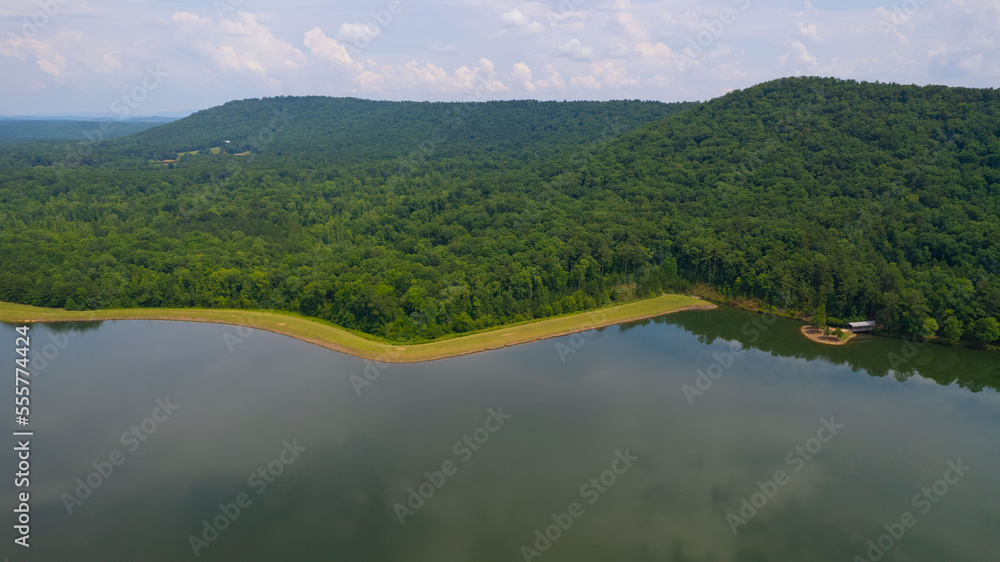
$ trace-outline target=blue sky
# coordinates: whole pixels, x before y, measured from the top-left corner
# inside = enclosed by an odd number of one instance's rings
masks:
[[[1000,4],[994,0],[833,1],[751,0],[712,1],[550,0],[544,2],[429,0],[284,0],[280,3],[261,0],[4,0],[0,15],[0,115],[92,113],[129,116],[202,109],[234,99],[280,95],[332,95],[394,100],[605,99],[703,100],[781,76],[812,75],[906,83],[985,87],[1000,86]]]

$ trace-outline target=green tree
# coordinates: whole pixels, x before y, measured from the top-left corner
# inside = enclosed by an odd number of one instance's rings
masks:
[[[827,328],[827,319],[826,308],[825,304],[821,304],[817,309],[812,318],[812,326],[818,329],[822,329]]]
[[[985,344],[991,343],[1000,339],[1000,323],[994,317],[985,317],[976,321],[973,328],[973,333],[976,339]]]
[[[474,329],[475,325],[474,321],[467,312],[463,312],[453,321],[454,330],[459,333],[467,332]]]
[[[946,313],[947,314],[940,331],[941,337],[947,342],[952,344],[956,343],[961,339],[963,332],[963,323],[955,317],[952,310],[949,309]]]
[[[920,335],[926,338],[932,336],[938,332],[939,326],[936,320],[928,317],[924,319]]]

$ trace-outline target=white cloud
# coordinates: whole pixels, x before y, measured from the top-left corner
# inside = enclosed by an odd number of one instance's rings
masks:
[[[810,37],[816,40],[820,41],[822,40],[818,33],[817,28],[815,24],[811,24],[807,26],[802,22],[798,22],[798,27],[799,33],[805,36]]]
[[[501,19],[507,26],[520,27],[528,25],[530,23],[531,19],[518,9],[515,9],[501,14]]]
[[[545,32],[545,26],[535,19],[516,8],[507,12],[503,12],[500,19],[504,23],[506,27],[524,35],[536,35]],[[501,32],[495,35],[501,36],[505,33]]]
[[[674,52],[666,45],[662,42],[657,42],[656,44],[652,44],[649,42],[643,42],[638,44],[634,47],[634,51],[648,57],[663,58],[669,58],[673,59],[675,56]]]
[[[180,26],[188,28],[199,28],[211,23],[210,18],[202,18],[191,12],[178,12],[171,15],[171,20]]]
[[[33,83],[44,88],[46,83],[61,86],[70,85],[78,87],[89,82],[104,83],[122,83],[118,80],[108,80],[108,76],[117,76],[123,72],[134,71],[134,67],[127,68],[123,65],[119,47],[103,37],[91,37],[80,31],[72,29],[60,29],[55,33],[47,34],[46,38],[12,36],[0,41],[0,57],[21,61],[22,68],[16,71],[5,69],[4,73],[10,72],[26,78],[26,71],[38,73]]]
[[[634,86],[638,84],[638,79],[628,77],[627,69],[621,61],[611,60],[595,62],[590,64],[591,74],[571,77],[570,82],[574,85],[587,90],[619,89],[623,87]]]
[[[529,66],[523,62],[518,62],[513,65],[512,77],[521,84],[524,89],[531,92],[535,91],[536,87],[532,82],[532,72]]]
[[[594,76],[588,75],[584,76],[572,77],[570,81],[574,85],[590,90],[598,90],[601,88],[601,84]]]
[[[545,32],[545,27],[541,23],[536,20],[534,20],[522,29],[522,33],[529,35],[537,35]]]
[[[481,58],[476,66],[460,66],[452,72],[433,62],[423,62],[413,59],[401,65],[379,64],[370,57],[362,64],[351,56],[350,47],[333,38],[326,36],[320,28],[315,28],[305,33],[304,43],[310,50],[310,58],[335,64],[331,70],[337,78],[331,78],[334,83],[352,83],[358,92],[392,92],[404,94],[408,97],[425,96],[432,91],[436,97],[442,94],[471,94],[480,97],[508,90],[507,86],[497,78],[494,64],[489,59]],[[443,49],[449,53],[458,54],[454,49]],[[527,78],[530,83],[530,70]]]
[[[470,68],[466,66],[460,67],[450,74],[442,68],[432,63],[421,64],[414,60],[409,61],[405,65],[396,68],[397,86],[406,87],[416,87],[425,86],[439,92],[458,93],[492,93],[505,91],[509,88],[496,79],[494,64],[487,59],[481,58],[478,66]]]
[[[813,67],[817,65],[817,58],[811,55],[806,47],[800,41],[794,41],[792,44],[792,50],[779,57],[779,63],[782,68],[789,67],[793,69],[797,69],[803,66]]]
[[[99,62],[95,66],[95,70],[102,73],[109,74],[118,72],[123,68],[120,59],[110,54],[106,53],[101,56]]]
[[[368,25],[361,23],[343,23],[340,27],[337,36],[338,40],[352,43],[359,47],[365,45],[373,39],[380,35],[381,31],[378,27]]]
[[[312,55],[328,61],[350,66],[356,65],[355,64],[346,47],[334,38],[327,37],[323,32],[321,28],[317,27],[305,32],[303,44],[310,49]]]
[[[461,66],[450,73],[440,66],[430,62],[420,63],[414,59],[402,65],[386,65],[370,70],[361,70],[360,66],[355,66],[351,79],[363,91],[382,91],[388,89],[399,92],[430,91],[440,94],[469,94],[481,98],[510,89],[497,78],[494,65],[489,59],[481,58],[475,67]]]
[[[649,32],[642,26],[638,22],[635,16],[632,12],[630,0],[616,0],[612,8],[616,12],[615,16],[615,20],[619,27],[622,29],[629,40],[638,41],[645,41],[649,39]]]
[[[58,1],[60,13],[35,34],[20,24],[38,11],[38,0],[7,0],[0,8],[0,18],[8,24],[0,33],[1,75],[18,79],[0,81],[0,97],[10,112],[60,105],[98,112],[140,78],[151,60],[169,66],[171,95],[151,97],[147,111],[196,108],[231,99],[276,94],[366,95],[380,99],[465,99],[478,89],[491,97],[594,98],[594,91],[665,100],[702,99],[786,74],[822,74],[854,79],[992,87],[1000,80],[1000,5],[994,0],[919,2],[915,10],[866,7],[851,3],[835,6],[771,0],[752,0],[752,9],[740,10],[743,0],[704,5],[689,0],[666,2],[622,0],[515,0],[499,3],[451,2],[419,17],[409,4],[386,26],[369,9],[345,4],[319,19],[314,0],[286,0],[281,10],[253,15],[228,6],[220,15],[211,3],[179,7],[177,3],[103,5]],[[719,33],[712,31],[724,7],[732,7],[737,18]],[[497,73],[485,55],[499,63],[501,78]],[[379,47],[360,54],[369,40]],[[781,45],[774,54],[760,45]],[[691,39],[699,49],[685,54]],[[712,36],[698,44],[699,33]]]
[[[558,11],[553,11],[549,9],[545,8],[543,16],[551,28],[568,29],[572,31],[580,31],[586,26],[586,20],[590,18],[592,13],[587,11],[578,9],[584,4],[583,0],[564,0],[558,4]]]
[[[592,48],[585,46],[577,39],[573,38],[558,49],[559,54],[568,58],[576,60],[590,60],[594,58],[594,52]]]
[[[382,86],[386,79],[385,75],[371,71],[365,70],[357,78],[357,82],[363,91],[381,91]]]
[[[639,85],[639,80],[628,77],[628,70],[624,64],[619,61],[614,61],[611,60],[592,63],[592,72],[595,77],[599,77],[603,84],[617,88]]]
[[[205,25],[205,20],[186,12],[173,14],[171,19],[180,30],[188,34],[188,40],[195,49],[209,59],[224,73],[244,73],[263,79],[270,88],[280,88],[279,76],[286,76],[297,70],[306,60],[305,55],[290,44],[275,37],[268,27],[258,22],[254,14],[246,12],[236,12],[236,19],[222,19],[213,30]]]
[[[68,65],[67,60],[54,44],[58,42],[58,36],[52,40],[44,42],[34,38],[11,38],[5,41],[3,47],[0,47],[0,54],[6,57],[23,59],[33,58],[36,66],[40,71],[55,79],[60,85],[64,80],[64,73]],[[66,35],[65,30],[61,34]]]
[[[491,93],[506,91],[509,88],[500,81],[496,79],[495,67],[493,62],[485,58],[481,58],[479,62],[481,64],[473,70],[475,70],[477,85],[476,90],[481,89]],[[481,72],[484,76],[478,76]]]
[[[431,86],[437,89],[450,90],[453,84],[452,79],[444,69],[432,63],[420,64],[415,60],[411,60],[398,69],[401,81],[411,86]]]
[[[66,62],[64,58],[56,52],[52,56],[45,58],[38,58],[36,62],[39,68],[44,72],[58,78],[66,66]]]
[[[0,55],[9,58],[15,58],[23,60],[27,58],[27,56],[22,49],[25,47],[26,41],[24,38],[13,35],[7,39],[0,40]]]
[[[549,74],[547,79],[539,79],[534,82],[535,86],[540,90],[545,90],[564,91],[566,87],[566,83],[561,77],[560,73],[550,64],[546,65],[546,70]]]

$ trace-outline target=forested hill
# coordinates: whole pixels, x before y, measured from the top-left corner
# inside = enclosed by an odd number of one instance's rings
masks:
[[[893,331],[992,341],[1000,337],[994,319],[1000,314],[1000,90],[909,86],[809,78],[787,78],[738,91],[619,139],[595,160],[579,187],[589,200],[627,201],[638,221],[666,217],[660,234],[670,237],[669,251],[685,278],[707,282],[725,293],[757,297],[781,307],[794,307],[810,313],[822,305],[831,317],[875,318]]]
[[[777,80],[695,106],[632,102],[496,102],[468,105],[319,98],[279,98],[234,102],[133,136],[109,141],[87,157],[98,163],[68,168],[0,145],[0,300],[72,308],[190,306],[287,309],[397,341],[413,341],[588,308],[703,283],[732,298],[751,297],[805,316],[819,311],[847,321],[874,318],[887,331],[988,345],[1000,343],[1000,98],[996,90],[903,86],[812,78]],[[229,139],[229,154],[204,153]],[[178,151],[200,151],[178,159]]]
[[[306,97],[280,97],[235,101],[196,113],[186,118],[110,144],[112,152],[161,159],[174,159],[179,152],[207,151],[216,146],[230,153],[252,152],[305,160],[320,158],[346,162],[399,157],[426,152],[437,157],[490,153],[500,150],[537,158],[602,137],[613,136],[697,105],[693,103],[666,103],[634,101],[578,102],[503,101],[466,103],[398,102],[312,96]]]

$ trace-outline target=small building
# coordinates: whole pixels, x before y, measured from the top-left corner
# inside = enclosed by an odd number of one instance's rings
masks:
[[[851,331],[855,333],[873,331],[875,327],[875,321],[865,321],[861,322],[849,322],[848,324]]]

